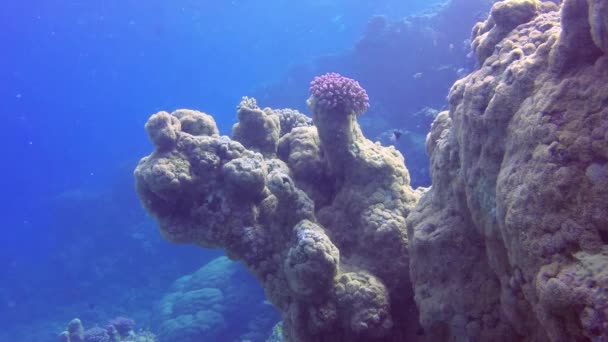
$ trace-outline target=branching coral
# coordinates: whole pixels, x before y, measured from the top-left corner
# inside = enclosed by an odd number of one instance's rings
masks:
[[[360,86],[358,82],[352,79],[344,77],[336,73],[329,73],[321,76],[315,77],[310,86],[311,100],[308,105],[314,105],[317,111],[331,111],[337,113],[361,115],[369,108],[369,99],[365,90]]]

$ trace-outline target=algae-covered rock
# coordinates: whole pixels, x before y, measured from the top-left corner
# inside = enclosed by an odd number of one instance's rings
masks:
[[[559,6],[532,0],[508,0],[495,3],[488,20],[473,29],[472,47],[480,68],[454,84],[449,95],[449,110],[437,115],[426,143],[431,159],[432,188],[413,191],[403,157],[394,149],[367,141],[356,121],[369,107],[366,91],[355,81],[333,73],[314,78],[308,103],[315,126],[301,125],[246,98],[240,104],[232,139],[213,135],[192,135],[166,113],[152,116],[148,128],[157,150],[141,160],[135,172],[138,193],[145,208],[155,217],[164,236],[173,241],[223,249],[232,258],[243,261],[264,287],[268,300],[280,311],[286,341],[419,341],[419,321],[428,341],[569,341],[606,339],[606,250],[608,242],[608,108],[608,60],[606,56],[606,5],[600,0],[567,0]],[[169,294],[166,301],[179,303],[182,296],[187,312],[172,323],[189,331],[192,323],[214,333],[212,321],[221,326],[219,296],[205,286]],[[199,317],[186,303],[209,305],[215,314]]]

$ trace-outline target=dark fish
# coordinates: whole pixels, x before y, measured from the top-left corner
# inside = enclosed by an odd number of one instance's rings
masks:
[[[394,132],[393,130],[393,135],[395,140],[399,140],[402,134],[402,132],[395,130]]]

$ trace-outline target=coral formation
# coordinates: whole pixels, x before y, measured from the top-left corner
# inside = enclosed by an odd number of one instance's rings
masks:
[[[273,111],[268,108],[263,110],[257,107],[256,99],[244,97],[239,106],[237,114],[239,121],[233,126],[233,139],[237,140],[246,148],[252,151],[258,152],[266,157],[270,157],[274,156],[280,136],[280,119]]]
[[[272,111],[279,117],[280,125],[280,137],[282,137],[286,134],[290,132],[294,129],[298,127],[308,127],[312,126],[312,119],[296,110],[287,108],[284,109],[276,109]]]
[[[181,130],[190,134],[195,135],[201,135],[218,136],[219,132],[212,117],[210,115],[197,111],[190,110],[186,109],[176,110],[173,114],[180,122],[180,126]]]
[[[59,336],[59,341],[64,342],[84,342],[84,328],[81,321],[78,319],[74,319],[69,322],[66,331],[62,332]]]
[[[275,83],[264,83],[252,94],[261,102],[267,105],[305,109],[303,99],[309,90],[309,82],[317,75],[333,72],[349,75],[363,85],[372,101],[371,106],[364,116],[357,120],[367,137],[375,137],[388,130],[405,129],[410,132],[410,137],[416,140],[415,146],[404,142],[393,145],[405,156],[413,186],[429,186],[431,182],[428,167],[429,161],[422,143],[434,118],[419,114],[427,107],[442,109],[446,106],[446,96],[452,84],[458,79],[465,76],[475,65],[468,42],[473,24],[486,17],[494,0],[451,0],[436,2],[426,11],[394,19],[394,13],[386,16],[375,16],[370,19],[364,32],[355,45],[339,54],[324,55],[304,64],[294,64],[282,78]]]
[[[417,338],[417,314],[407,273],[408,259],[405,218],[416,203],[418,196],[409,185],[409,176],[402,157],[394,148],[385,148],[364,138],[355,118],[367,108],[367,95],[355,81],[336,75],[327,75],[314,81],[309,102],[315,126],[293,126],[291,131],[281,133],[281,116],[269,108],[259,109],[253,99],[244,98],[238,109],[239,122],[233,127],[233,138],[208,134],[193,135],[182,130],[176,117],[163,112],[152,116],[146,128],[157,149],[149,156],[142,159],[135,171],[137,190],[144,207],[158,220],[163,236],[172,241],[222,249],[233,259],[242,260],[263,285],[268,299],[281,311],[285,339],[295,341],[398,341]]]
[[[117,317],[109,321],[108,326],[108,330],[112,331],[116,331],[120,336],[124,337],[128,336],[131,331],[133,331],[134,325],[135,327],[135,323],[132,319],[125,317]]]
[[[273,326],[280,318],[272,306],[265,303],[264,295],[255,282],[243,267],[225,257],[220,257],[211,261],[192,274],[184,276],[176,280],[157,306],[154,313],[154,325],[158,327],[158,340],[162,342],[178,341],[183,342],[208,341],[241,341],[248,340],[253,342],[264,341]],[[227,322],[231,322],[229,327]]]
[[[436,115],[425,145],[431,159],[432,188],[413,191],[403,158],[394,148],[375,145],[363,136],[356,119],[368,107],[366,92],[354,81],[332,73],[313,80],[309,104],[315,126],[290,124],[270,108],[260,109],[252,98],[242,100],[232,138],[216,135],[213,128],[197,135],[185,131],[177,114],[154,114],[145,126],[157,150],[141,160],[135,171],[137,190],[144,207],[158,220],[162,234],[171,241],[224,249],[231,258],[242,260],[263,285],[268,298],[282,313],[284,338],[289,341],[416,341],[419,321],[429,341],[602,341],[608,339],[608,217],[608,53],[608,7],[604,0],[566,0],[561,5],[533,0],[508,0],[495,3],[488,20],[475,26],[471,43],[480,68],[454,84],[449,93],[449,110]],[[202,301],[209,301],[218,294],[211,291],[199,294]]]
[[[472,48],[480,64],[483,64],[487,57],[492,55],[497,44],[510,32],[516,27],[521,24],[527,23],[530,19],[534,18],[538,13],[540,2],[539,0],[513,0],[511,1],[504,1],[498,2],[492,7],[490,16],[488,20],[482,23],[478,23],[473,30],[473,35]]]
[[[454,85],[449,96],[450,110],[437,116],[427,140],[427,150],[431,157],[432,188],[423,195],[415,211],[408,217],[411,263],[410,271],[422,324],[432,340],[555,341],[607,340],[606,324],[608,303],[607,291],[608,213],[608,134],[608,61],[603,44],[608,33],[603,29],[608,8],[592,0],[566,0],[558,12],[556,6],[538,6],[532,1],[511,0],[496,3],[489,20],[475,27],[473,47],[480,61],[480,68]]]
[[[108,330],[98,327],[94,327],[85,331],[84,336],[84,341],[87,342],[116,342],[119,340],[111,339]]]
[[[151,332],[144,330],[136,332],[133,329],[135,325],[134,321],[125,317],[117,317],[109,321],[105,329],[98,326],[85,330],[81,321],[76,318],[69,322],[67,329],[60,334],[58,338],[59,342],[155,342],[156,338]]]

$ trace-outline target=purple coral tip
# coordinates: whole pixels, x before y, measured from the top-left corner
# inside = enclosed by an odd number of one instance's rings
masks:
[[[352,114],[359,115],[365,112],[369,107],[369,99],[366,91],[362,88],[358,82],[350,78],[344,77],[337,73],[328,73],[324,75],[315,77],[310,85],[310,92],[313,97],[315,102],[315,106],[324,111],[341,112],[348,114]]]

